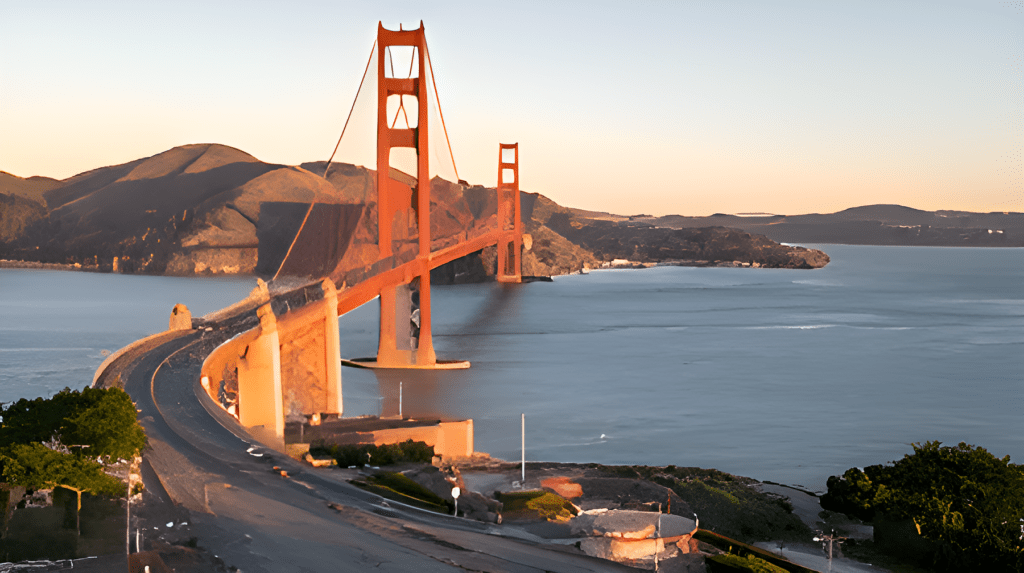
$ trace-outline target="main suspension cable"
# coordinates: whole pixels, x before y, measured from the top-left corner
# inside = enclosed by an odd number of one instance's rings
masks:
[[[323,176],[326,179],[329,168],[334,157],[339,147],[350,120],[367,74],[370,64],[372,61],[375,49],[378,41],[375,38],[368,61],[351,107],[342,131],[338,141],[327,163]]]
[[[455,171],[457,182],[462,185],[463,181],[459,177],[446,127],[439,100],[439,96],[436,84],[436,78],[432,68],[432,63],[430,57],[429,47],[427,46],[425,36],[424,38],[424,45],[429,66],[432,83],[434,88],[435,98],[437,103],[438,109],[450,154],[454,171]]]

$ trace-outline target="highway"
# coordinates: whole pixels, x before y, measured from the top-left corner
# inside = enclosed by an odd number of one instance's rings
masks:
[[[143,463],[143,476],[148,492],[164,500],[180,515],[175,521],[185,524],[200,546],[243,572],[396,571],[487,571],[540,572],[634,571],[627,567],[575,553],[573,548],[544,545],[513,526],[489,525],[398,506],[344,482],[341,469],[314,469],[259,444],[200,390],[198,378],[203,357],[226,337],[225,333],[196,330],[131,359],[123,385],[136,403],[149,440]],[[149,530],[140,533],[145,538],[157,532]]]

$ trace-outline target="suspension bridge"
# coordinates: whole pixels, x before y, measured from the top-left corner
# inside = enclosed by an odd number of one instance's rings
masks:
[[[320,277],[299,288],[275,293],[263,283],[239,308],[254,313],[259,323],[235,335],[212,351],[202,365],[202,385],[206,392],[259,437],[273,443],[282,443],[285,417],[298,415],[313,419],[343,413],[341,364],[380,369],[468,369],[468,361],[438,359],[432,342],[431,270],[492,245],[497,248],[496,281],[515,284],[522,281],[522,229],[520,211],[518,144],[499,144],[495,217],[440,240],[432,240],[432,188],[444,186],[449,192],[453,184],[430,177],[429,135],[431,128],[428,87],[435,82],[422,21],[418,29],[390,31],[380,24],[360,90],[374,58],[377,62],[376,176],[371,200],[359,205],[310,204],[273,274],[275,279],[291,275]],[[373,358],[343,359],[339,345],[338,317],[378,297],[380,302],[378,354]],[[395,149],[412,150],[416,158],[415,175],[400,172],[390,163]],[[408,77],[395,77],[391,49],[398,47],[412,50]],[[447,136],[437,91],[433,85],[443,133]],[[471,424],[467,443],[459,447],[472,452]],[[326,178],[334,154],[323,171]],[[459,179],[460,193],[467,184]],[[397,126],[401,115],[405,126]]]

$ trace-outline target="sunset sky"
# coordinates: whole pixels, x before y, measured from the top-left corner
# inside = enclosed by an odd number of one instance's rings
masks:
[[[498,142],[520,142],[521,189],[542,193],[568,206],[627,214],[796,213],[831,212],[863,204],[896,203],[928,210],[1024,211],[1024,1],[694,2],[466,2],[427,6],[420,2],[0,2],[0,170],[24,177],[38,174],[62,179],[93,168],[130,161],[188,143],[219,143],[239,148],[266,162],[290,164],[327,159],[337,140],[375,38],[378,19],[388,28],[424,24],[459,175],[473,183],[495,185]],[[366,89],[337,159],[374,167],[372,92]]]

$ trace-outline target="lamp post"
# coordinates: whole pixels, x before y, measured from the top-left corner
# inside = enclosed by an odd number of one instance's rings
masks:
[[[130,555],[130,504],[132,480],[131,481],[132,473],[132,466],[131,468],[132,461],[128,461],[126,481],[127,482],[126,501],[126,554]]]
[[[521,456],[522,466],[521,485],[524,490],[525,488],[525,413],[522,413],[521,418],[521,444],[522,458]]]
[[[659,503],[659,508],[656,529],[655,535],[654,558],[654,569],[656,572],[659,571],[659,552],[658,541],[660,538],[660,530],[661,520],[662,514],[660,505]]]

